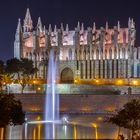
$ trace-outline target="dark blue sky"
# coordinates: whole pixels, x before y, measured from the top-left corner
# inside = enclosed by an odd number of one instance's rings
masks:
[[[16,29],[18,18],[22,18],[22,22],[26,12],[27,7],[29,7],[33,21],[33,24],[36,25],[37,20],[38,16],[41,16],[43,22],[47,28],[49,23],[51,23],[53,27],[55,23],[58,27],[62,21],[64,24],[68,23],[70,29],[74,29],[74,28],[77,24],[78,21],[83,22],[85,26],[85,27],[90,26],[92,26],[93,22],[95,21],[98,28],[101,26],[105,26],[105,21],[109,21],[109,26],[112,27],[118,23],[116,22],[120,19],[121,27],[126,27],[128,24],[128,17],[132,17],[136,23],[137,35],[137,45],[140,45],[140,4],[139,0],[104,0],[1,0],[0,3],[0,59],[6,60],[12,58],[13,56],[14,38]]]

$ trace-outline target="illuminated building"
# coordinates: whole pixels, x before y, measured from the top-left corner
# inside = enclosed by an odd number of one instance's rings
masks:
[[[58,29],[55,25],[53,30],[50,24],[48,30],[42,24],[40,16],[38,19],[37,25],[34,28],[32,21],[29,9],[27,9],[26,15],[22,26],[20,19],[19,19],[15,37],[14,48],[14,57],[19,58],[27,58],[33,60],[34,64],[39,70],[35,78],[45,79],[47,77],[46,74],[46,61],[48,58],[50,49],[53,48],[55,49],[56,58],[59,63],[58,70],[58,81],[66,83],[74,82],[74,79],[79,79],[78,81],[82,80],[107,79],[105,80],[121,79],[138,78],[140,77],[140,48],[135,46],[136,32],[134,20],[129,18],[128,23],[128,27],[124,28],[120,28],[120,22],[116,23],[118,24],[112,28],[109,28],[107,21],[105,27],[105,28],[96,29],[95,23],[93,23],[93,27],[89,27],[86,29],[84,29],[84,24],[78,23],[77,27],[73,30],[69,30],[68,23],[64,29],[62,23]]]

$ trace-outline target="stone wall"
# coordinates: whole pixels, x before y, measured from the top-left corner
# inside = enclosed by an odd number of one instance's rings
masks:
[[[68,113],[73,112],[79,113],[77,112],[88,112],[105,111],[113,111],[122,107],[124,104],[132,99],[139,99],[140,101],[140,95],[102,95],[84,94],[60,94],[60,111]],[[22,100],[21,101],[23,105],[23,109],[28,112],[40,112],[44,111],[45,99],[45,94],[15,94],[16,98],[20,100]]]
[[[109,85],[92,85],[88,84],[90,85],[82,84],[57,84],[56,87],[57,92],[60,94],[98,94],[100,90],[101,94],[107,94],[111,91],[119,91],[122,93],[120,94],[128,93],[128,90],[129,86],[125,86]],[[43,85],[30,85],[26,86],[26,89],[25,87],[24,93],[45,93],[46,89],[46,85],[44,84],[45,85],[41,84]],[[15,84],[11,84],[8,91],[11,93],[21,93],[21,85]],[[131,86],[132,90],[132,93],[135,94],[140,94],[140,86]]]

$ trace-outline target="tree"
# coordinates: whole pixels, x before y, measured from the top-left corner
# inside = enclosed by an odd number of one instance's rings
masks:
[[[20,72],[21,76],[20,81],[19,81],[22,87],[22,94],[27,82],[30,80],[31,76],[32,76],[36,73],[38,69],[33,66],[33,61],[31,60],[25,59],[27,58],[22,58],[21,61],[21,68]]]
[[[6,86],[7,87],[7,84],[5,83],[10,83],[12,78],[12,76],[8,73],[6,72],[6,68],[3,61],[1,59],[0,61],[0,92],[3,92],[3,86]],[[8,88],[6,88],[6,89],[7,89]]]
[[[20,60],[16,58],[12,58],[12,59],[7,60],[6,65],[6,72],[14,76],[16,75],[19,80],[20,78],[21,65],[21,61]]]
[[[20,101],[15,99],[14,95],[12,94],[6,94],[0,93],[0,126],[1,128],[5,128],[8,125],[22,125],[25,121],[25,114],[22,109],[22,105]]]
[[[4,69],[4,63],[1,59],[0,62],[0,92],[2,92],[3,79]]]
[[[31,60],[29,60],[25,58],[23,58],[20,60],[16,58],[14,58],[7,61],[6,69],[7,73],[12,74],[13,74],[14,78],[17,79],[18,83],[22,86],[22,94],[23,92],[23,91],[26,85],[30,79],[32,75],[33,76],[37,71],[37,67],[36,69],[33,65],[33,61]]]
[[[138,100],[132,99],[134,100],[132,100],[124,105],[123,108],[119,110],[116,114],[112,116],[107,119],[107,122],[109,122],[113,124],[115,124],[120,127],[126,128],[132,131],[132,140],[133,138],[136,133],[136,131],[140,129],[140,101]]]

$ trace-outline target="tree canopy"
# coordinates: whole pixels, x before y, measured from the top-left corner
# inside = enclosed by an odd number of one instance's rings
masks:
[[[2,85],[4,85],[4,83],[7,83],[13,80],[14,81],[18,82],[22,87],[22,94],[23,92],[23,91],[26,85],[29,81],[32,76],[36,73],[38,69],[34,67],[33,62],[34,61],[25,58],[21,58],[20,60],[16,58],[12,58],[12,59],[7,60],[6,64],[4,66],[4,62],[0,60],[0,89],[1,89],[0,91],[2,91]]]
[[[132,131],[132,138],[133,136],[136,132],[136,131],[140,129],[140,101],[138,100],[132,99],[134,100],[132,100],[124,105],[122,109],[121,109],[114,115],[108,118],[107,121],[113,124],[116,124],[117,126],[129,129]]]
[[[22,105],[20,101],[15,99],[14,95],[12,94],[6,94],[0,93],[0,127],[5,127],[5,126],[10,124],[11,125],[20,125],[24,123],[25,118],[25,114],[22,109]]]

